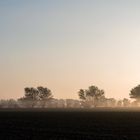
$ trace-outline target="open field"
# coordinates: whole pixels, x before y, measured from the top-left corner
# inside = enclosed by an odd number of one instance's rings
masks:
[[[102,108],[96,108],[98,109],[83,110],[79,109],[80,110],[66,110],[58,109],[60,110],[55,109],[51,110],[41,109],[43,110],[37,109],[17,109],[19,110],[11,109],[0,109],[0,139],[32,139],[63,140],[76,140],[80,139],[87,140],[111,140],[109,139],[116,140],[125,140],[129,139],[138,140],[140,139],[140,108],[131,109],[127,109],[121,108],[123,109],[115,108],[117,109],[109,108],[104,109]]]

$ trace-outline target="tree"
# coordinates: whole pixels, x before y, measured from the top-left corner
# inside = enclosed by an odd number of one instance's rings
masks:
[[[131,90],[129,96],[130,94],[130,98],[132,98],[136,100],[138,103],[140,100],[140,85],[139,85],[135,87]]]
[[[106,96],[101,96],[97,103],[98,106],[102,107],[106,107],[107,105],[107,98],[104,97]]]
[[[66,105],[66,108],[80,108],[80,104],[79,100],[70,99],[66,99],[65,101]]]
[[[33,100],[37,100],[38,98],[38,94],[39,94],[37,89],[32,87],[30,88],[26,87],[28,88],[23,89],[25,90],[25,97],[28,99]]]
[[[92,107],[92,106],[96,107],[97,106],[99,101],[104,95],[104,91],[99,89],[99,88],[95,86],[91,86],[86,90],[80,89],[78,93],[80,99],[84,102],[86,106],[88,106]]]
[[[84,90],[82,89],[80,89],[78,93],[79,93],[79,98],[82,100],[86,100],[86,95]]]
[[[122,102],[123,104],[122,100],[118,100],[117,103],[117,107],[122,107]]]
[[[109,107],[115,107],[116,106],[116,102],[118,102],[113,98],[107,98],[106,101],[106,106]]]
[[[123,101],[123,106],[125,107],[129,107],[130,105],[130,101],[126,98],[124,98]]]
[[[36,104],[40,101],[43,108],[45,105],[46,101],[47,101],[53,97],[51,92],[52,91],[47,88],[45,88],[41,86],[36,88],[30,87],[32,88],[27,87],[24,89],[25,93],[24,97],[18,99],[19,102],[23,105],[27,107],[32,107],[32,108],[36,106]]]
[[[16,100],[12,99],[11,99],[7,100],[8,109],[9,108],[18,108],[18,104]]]
[[[35,107],[36,103],[37,105],[38,95],[38,90],[32,87],[31,88],[27,87],[25,88],[24,89],[25,93],[24,97],[18,99],[18,102],[24,106],[25,107],[31,107],[31,108]]]
[[[45,88],[41,86],[39,87],[37,87],[39,100],[41,101],[41,106],[44,107],[45,107],[47,101],[51,100],[53,97],[51,90],[47,88]]]
[[[0,102],[0,108],[8,108],[8,105],[7,100],[5,100],[1,99]]]

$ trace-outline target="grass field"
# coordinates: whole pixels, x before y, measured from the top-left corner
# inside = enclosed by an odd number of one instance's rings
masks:
[[[27,139],[32,139],[63,140],[91,140],[125,140],[129,139],[138,140],[140,139],[140,109],[138,108],[133,109],[125,108],[119,109],[121,108],[96,108],[98,109],[82,110],[83,109],[76,110],[52,109],[47,109],[49,110],[43,109],[17,109],[19,110],[11,109],[0,109],[0,139],[24,139],[29,140]]]

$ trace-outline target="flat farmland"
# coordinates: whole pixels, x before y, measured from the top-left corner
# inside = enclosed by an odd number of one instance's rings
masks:
[[[76,109],[58,109],[60,110],[54,109],[16,109],[18,110],[12,109],[0,109],[0,139],[24,139],[29,140],[27,139],[32,139],[63,140],[94,140],[125,140],[129,139],[138,140],[140,139],[140,108],[134,109],[113,109],[109,108],[105,109],[95,109],[88,110]]]

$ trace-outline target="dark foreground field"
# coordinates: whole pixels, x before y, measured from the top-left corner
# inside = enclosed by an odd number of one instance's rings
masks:
[[[133,111],[131,110],[123,111],[125,110],[104,110],[106,111],[100,110],[91,110],[87,111],[87,110],[83,111],[79,110],[48,110],[50,111],[42,110],[16,110],[4,109],[0,111],[0,139],[18,139],[18,140],[22,139],[29,140],[27,139],[57,140],[125,140],[129,139],[136,140],[140,140],[140,111],[138,110]]]

